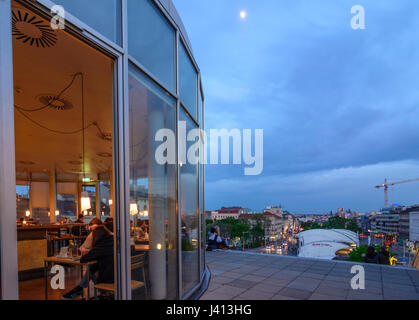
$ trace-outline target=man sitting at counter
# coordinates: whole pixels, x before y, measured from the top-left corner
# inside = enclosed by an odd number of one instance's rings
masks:
[[[101,282],[110,281],[110,273],[108,263],[110,259],[109,255],[112,255],[112,261],[111,265],[113,270],[113,236],[110,231],[105,227],[100,219],[94,217],[89,224],[88,228],[90,232],[86,239],[80,248],[80,252],[82,256],[80,262],[98,261],[98,264],[90,267],[92,273],[99,272],[98,279]],[[70,291],[62,296],[62,300],[71,300],[81,295],[84,288],[87,288],[89,280],[86,273],[78,285]],[[113,281],[113,271],[112,272],[112,283]],[[111,238],[111,242],[109,238]]]

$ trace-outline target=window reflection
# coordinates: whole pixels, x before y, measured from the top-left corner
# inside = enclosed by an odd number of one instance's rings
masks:
[[[77,214],[77,195],[75,194],[57,194],[57,209],[59,210],[61,218],[62,217],[72,217],[74,221]]]
[[[204,166],[205,152],[206,152],[205,148],[206,146],[203,132],[200,131],[202,144],[201,142],[200,147],[201,147],[200,154],[200,184],[199,189],[200,195],[199,200],[200,198],[200,204],[201,226],[201,261],[200,268],[201,274],[204,270],[205,266],[205,258],[206,232],[205,228],[206,224],[205,213],[205,195],[204,191],[205,179]],[[199,97],[199,110],[200,122],[201,130],[204,130],[204,114],[202,96],[200,92]]]
[[[16,185],[16,203],[17,215],[17,219],[19,219],[26,216],[25,215],[26,211],[30,209],[30,197],[29,195],[30,189],[29,185]]]
[[[162,143],[154,141],[155,134],[160,129],[166,128],[175,131],[175,100],[171,98],[161,89],[154,84],[141,72],[134,67],[130,67],[129,87],[130,111],[129,115],[130,127],[130,207],[132,250],[131,267],[135,266],[135,258],[145,254],[145,270],[141,267],[132,269],[132,279],[138,283],[145,282],[146,286],[137,288],[132,287],[132,298],[137,299],[151,298],[156,299],[173,299],[177,297],[177,256],[176,252],[177,226],[176,203],[176,168],[174,164],[159,165],[155,160],[155,150]]]
[[[73,15],[81,21],[87,24],[98,32],[120,45],[121,45],[121,1],[119,0],[53,0],[58,5],[63,6],[66,11]]]
[[[132,56],[144,66],[164,84],[170,91],[175,92],[175,76],[176,72],[175,65],[175,31],[162,15],[153,3],[149,0],[128,0],[128,28],[129,54]]]
[[[186,52],[186,50],[182,43],[179,47],[179,78],[180,94],[181,100],[183,104],[194,118],[197,119],[197,73],[189,57]]]
[[[182,265],[182,270],[183,292],[185,294],[199,282],[199,230],[198,207],[198,165],[191,164],[189,160],[185,163],[181,163],[180,168],[180,197],[179,201],[181,220]],[[180,121],[186,122],[186,136],[193,129],[197,128],[193,122],[182,109],[180,112]],[[187,141],[186,146],[187,151],[195,142],[191,141]],[[179,140],[180,150],[185,149],[182,145],[186,141]]]
[[[63,30],[49,30],[48,36],[55,35],[56,42],[47,47],[39,40],[41,44],[32,46],[21,37],[13,35],[13,79],[22,88],[21,94],[14,96],[14,129],[16,166],[17,246],[17,269],[19,285],[19,298],[25,300],[91,299],[95,292],[110,299],[114,299],[114,234],[112,221],[107,221],[106,230],[102,227],[93,231],[94,226],[102,226],[105,221],[96,218],[100,208],[99,197],[101,193],[98,186],[102,176],[108,176],[107,180],[113,181],[113,101],[113,59],[105,55]],[[34,26],[47,30],[50,22],[28,8],[12,1],[12,24],[22,32],[30,32],[25,36],[33,35]],[[99,18],[100,12],[110,1],[73,1],[61,1],[73,14],[78,7],[86,10],[85,22],[89,24],[89,18]],[[56,288],[51,278],[57,273],[52,268],[58,265],[62,267],[60,277],[61,285]],[[82,202],[87,199],[84,204],[91,214],[84,217],[80,209]],[[96,221],[88,228],[87,223],[94,217]],[[106,13],[114,16],[115,10],[111,9]]]
[[[111,188],[110,181],[100,181],[99,184],[99,198],[100,204],[99,211],[99,215],[101,219],[112,216],[111,215],[111,209],[110,207],[111,205],[109,200],[111,199]]]

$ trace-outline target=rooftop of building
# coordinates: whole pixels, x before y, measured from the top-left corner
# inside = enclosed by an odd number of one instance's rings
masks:
[[[222,207],[221,209],[217,210],[216,211],[216,212],[221,213],[240,213],[238,212],[245,210],[241,207]]]
[[[266,211],[262,213],[244,213],[239,215],[239,218],[249,218],[247,219],[253,218],[258,215],[260,215],[280,219],[282,218],[277,215],[267,211]]]
[[[355,290],[351,289],[351,279],[354,275],[351,270],[355,263],[343,261],[311,259],[276,255],[266,255],[237,251],[215,251],[207,253],[207,261],[211,274],[211,278],[208,290],[202,295],[201,300],[419,300],[419,270],[378,265],[356,263],[365,267],[365,289]]]

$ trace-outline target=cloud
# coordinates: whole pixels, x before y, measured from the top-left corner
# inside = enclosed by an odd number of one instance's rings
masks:
[[[357,167],[349,167],[330,170],[324,170],[298,174],[261,176],[256,178],[244,177],[239,177],[235,179],[223,179],[212,181],[206,183],[206,201],[211,204],[207,209],[214,209],[224,205],[241,205],[260,210],[266,206],[283,204],[287,209],[293,212],[310,213],[323,213],[339,207],[344,207],[365,212],[373,209],[377,210],[384,207],[384,194],[382,189],[378,190],[374,187],[382,183],[385,176],[391,182],[401,181],[412,178],[419,178],[419,161],[397,161]],[[390,187],[389,196],[390,203],[413,204],[419,203],[419,181]]]
[[[222,188],[230,197],[224,201],[245,202],[251,207],[261,206],[267,196],[263,191],[267,185],[271,188],[269,201],[291,203],[300,196],[288,192],[281,196],[277,177],[291,176],[295,177],[306,176],[308,180],[314,172],[349,172],[347,168],[365,168],[372,170],[383,163],[393,165],[387,172],[400,170],[397,166],[405,161],[417,161],[419,157],[418,139],[419,93],[417,86],[419,74],[419,44],[416,40],[419,27],[419,16],[416,1],[362,1],[366,11],[366,29],[355,31],[350,28],[350,8],[355,4],[348,0],[290,1],[264,0],[262,6],[259,2],[247,0],[240,1],[208,0],[203,1],[173,0],[190,36],[196,59],[201,69],[206,99],[206,128],[264,128],[264,174],[258,178],[244,177],[242,167],[208,167],[206,175],[209,187],[222,182]],[[343,188],[336,180],[326,179],[330,185],[329,196],[311,191],[294,208],[321,210],[341,201],[334,200],[334,191]],[[354,185],[345,194],[349,206],[376,209],[377,203],[358,191],[358,186]],[[208,206],[222,205],[218,188],[207,187]],[[304,178],[290,184],[299,190],[304,190]],[[239,20],[238,13],[245,8],[249,14],[246,20]],[[376,173],[373,180],[383,180],[387,173],[381,170],[381,177]],[[323,185],[316,179],[311,181],[314,190]]]

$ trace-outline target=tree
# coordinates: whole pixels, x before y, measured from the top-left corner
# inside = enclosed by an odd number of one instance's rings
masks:
[[[346,229],[350,230],[354,232],[358,232],[359,231],[360,233],[361,229],[358,225],[356,221],[352,219],[351,219],[347,222],[346,227]]]
[[[345,229],[346,223],[346,219],[343,218],[338,216],[336,216],[329,218],[324,224],[323,222],[322,228],[327,229]]]
[[[243,233],[247,232],[250,230],[250,226],[242,221],[232,218],[225,218],[227,219],[220,220],[216,222],[212,222],[212,220],[210,224],[207,224],[207,230],[209,230],[213,227],[214,227],[218,226],[220,229],[221,235],[232,238],[241,237],[243,236]]]
[[[305,222],[301,222],[301,226],[303,229],[304,230],[316,229],[320,229],[321,227],[317,222],[309,221]]]
[[[253,226],[250,232],[252,237],[253,237],[253,241],[258,242],[258,243],[264,239],[264,234],[265,236],[264,229],[260,226],[262,225],[257,224]]]
[[[231,234],[231,238],[242,237],[244,233],[248,232],[250,230],[250,226],[247,224],[242,223],[238,223],[233,225],[232,224]]]

